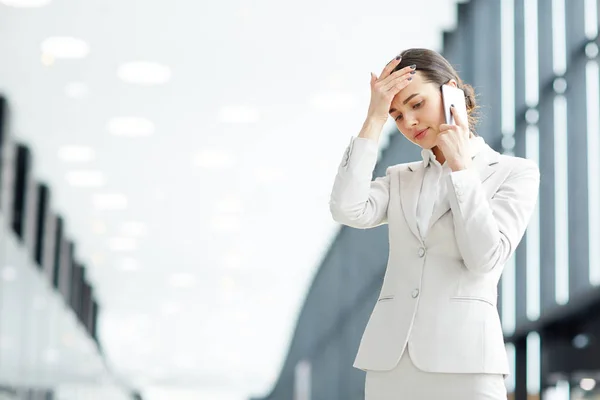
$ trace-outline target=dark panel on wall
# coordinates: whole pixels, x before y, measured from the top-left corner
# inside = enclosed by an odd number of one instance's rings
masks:
[[[70,289],[72,276],[72,267],[74,260],[75,245],[72,241],[65,238],[62,243],[61,247],[61,251],[59,275],[59,292],[60,292],[68,305],[70,296]]]
[[[60,284],[59,282],[61,262],[62,245],[64,238],[64,226],[63,218],[59,216],[56,216],[54,222],[54,236],[53,267],[51,279],[54,288],[58,289]]]
[[[44,249],[44,242],[47,231],[47,227],[49,208],[49,187],[39,182],[36,187],[37,192],[36,217],[34,232],[34,259],[37,265],[42,270],[44,266],[44,258],[45,254]]]
[[[15,150],[16,152],[16,161],[14,186],[13,191],[14,195],[13,199],[12,222],[12,230],[22,242],[24,239],[26,211],[27,192],[31,171],[31,153],[28,147],[24,145],[18,145]]]
[[[76,315],[80,318],[80,312],[83,287],[83,281],[85,277],[84,267],[80,264],[74,261],[71,277],[70,300],[69,304],[74,311]]]

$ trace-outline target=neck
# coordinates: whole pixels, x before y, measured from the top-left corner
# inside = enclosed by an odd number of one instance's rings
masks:
[[[436,146],[432,148],[432,151],[435,156],[437,161],[442,165],[443,165],[445,161],[445,157],[443,153],[439,147],[437,146]]]

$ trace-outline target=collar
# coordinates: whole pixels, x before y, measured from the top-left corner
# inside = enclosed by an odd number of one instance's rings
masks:
[[[485,142],[483,138],[479,136],[473,136],[469,139],[470,147],[471,158],[473,158],[482,150],[485,145]],[[439,164],[432,150],[430,149],[422,149],[421,153],[423,161],[424,168],[428,167],[433,162]]]

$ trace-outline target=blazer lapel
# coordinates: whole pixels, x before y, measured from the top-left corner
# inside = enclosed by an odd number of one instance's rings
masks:
[[[477,171],[481,182],[483,183],[495,172],[495,168],[491,166],[498,162],[499,154],[492,149],[487,145],[473,158],[474,167]],[[435,208],[429,224],[429,229],[445,214],[449,211],[450,207],[449,201],[444,201],[442,205]]]
[[[410,164],[406,170],[400,172],[400,193],[402,208],[408,225],[410,229],[417,238],[421,238],[418,228],[416,216],[417,210],[417,205],[421,190],[421,186],[424,172],[423,163],[421,162]]]

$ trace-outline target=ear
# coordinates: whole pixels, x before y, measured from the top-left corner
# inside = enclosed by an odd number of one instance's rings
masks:
[[[455,87],[457,87],[457,83],[456,80],[452,79],[451,80],[447,82],[447,85]]]

